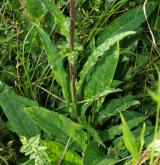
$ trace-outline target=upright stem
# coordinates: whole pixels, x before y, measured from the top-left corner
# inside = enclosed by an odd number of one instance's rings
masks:
[[[70,0],[70,47],[71,51],[74,51],[74,37],[75,23],[74,9],[75,7],[74,8],[75,3],[74,5],[74,0]]]
[[[70,64],[69,63],[70,67],[70,75],[71,85],[71,89],[72,99],[73,109],[75,116],[77,119],[78,120],[79,120],[77,112],[76,102],[77,102],[76,88],[75,81],[75,64],[74,57],[71,57]],[[74,54],[74,39],[75,23],[75,16],[74,11],[75,13],[74,9],[75,11],[75,4],[74,0],[70,0],[70,44],[71,54]]]

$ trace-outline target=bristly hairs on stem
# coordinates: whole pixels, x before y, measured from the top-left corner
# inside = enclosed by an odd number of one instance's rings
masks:
[[[75,3],[74,5],[74,0],[70,0],[70,47],[71,51],[74,51],[74,37],[75,23],[75,18],[74,14],[75,10],[74,12],[75,8],[74,10],[75,6],[74,8]]]
[[[75,66],[74,57],[72,57],[72,58],[69,65],[70,65],[70,75],[71,85],[71,89],[72,93],[71,91],[72,98],[73,108],[75,115],[75,116],[77,119],[78,120],[79,120],[77,112],[77,106],[76,108],[77,104],[76,106],[77,98],[76,90],[75,77]],[[74,15],[75,9],[75,4],[74,0],[70,0],[70,49],[72,54],[74,51],[74,39],[75,23],[75,13]]]

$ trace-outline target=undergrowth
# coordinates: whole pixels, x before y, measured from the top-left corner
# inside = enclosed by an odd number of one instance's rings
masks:
[[[21,0],[2,0],[0,4],[0,97],[0,131],[2,132],[0,136],[0,164],[21,164],[30,165],[34,164],[39,165],[43,164],[64,165],[111,165],[115,164],[134,165],[140,165],[144,164],[157,165],[160,163],[160,143],[159,120],[160,98],[160,76],[159,72],[160,62],[159,58],[160,56],[160,18],[159,14],[160,6],[158,0],[139,1],[135,0],[81,0],[77,1],[71,0]]]

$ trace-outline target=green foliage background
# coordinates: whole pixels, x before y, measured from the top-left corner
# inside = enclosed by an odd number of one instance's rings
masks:
[[[160,52],[159,46],[160,40],[160,17],[159,15],[160,5],[158,0],[139,1],[125,0],[83,0],[75,1],[75,36],[74,41],[75,49],[71,52],[69,45],[70,35],[70,30],[69,1],[65,0],[3,0],[0,4],[0,123],[0,130],[2,133],[0,136],[0,164],[34,164],[39,165],[44,164],[71,165],[94,165],[131,164],[135,165],[148,164],[155,164],[160,161],[159,157],[160,151],[159,138],[160,80],[159,71],[160,62],[159,58]],[[69,64],[74,62],[75,68],[76,102],[73,102],[72,94],[74,90],[71,84],[72,82],[69,72]]]

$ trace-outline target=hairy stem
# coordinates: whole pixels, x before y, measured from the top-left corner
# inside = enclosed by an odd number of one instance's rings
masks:
[[[75,116],[77,119],[78,120],[79,120],[77,112],[76,102],[77,102],[76,88],[75,79],[75,64],[74,57],[72,57],[72,58],[69,65],[70,65],[70,75],[71,85],[71,89],[73,108],[75,115]],[[74,13],[75,4],[74,0],[70,0],[70,45],[71,53],[75,52],[74,51],[74,39],[75,23],[75,17]]]
[[[75,11],[74,7],[75,3],[74,5],[74,0],[70,0],[70,45],[71,51],[74,51],[74,34],[75,26],[75,22],[74,9]]]

